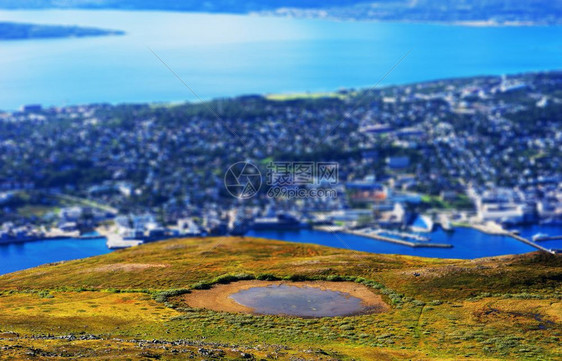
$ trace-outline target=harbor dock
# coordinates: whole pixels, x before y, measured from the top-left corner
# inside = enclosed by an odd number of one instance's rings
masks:
[[[316,230],[320,231],[333,233],[334,232],[339,232],[344,231],[345,228],[343,226],[333,225],[334,226],[328,225],[320,225],[316,226],[313,226],[313,229]]]
[[[346,233],[369,238],[381,241],[397,244],[403,245],[415,248],[423,247],[430,248],[451,248],[454,246],[450,244],[438,243],[430,243],[409,241],[401,239],[399,239],[383,236],[375,232],[367,232],[359,230],[345,230],[344,232]]]
[[[509,233],[508,231],[507,235],[513,238],[529,245],[542,251],[552,254],[558,253],[554,250],[546,248],[538,244],[537,243],[515,234],[513,233]]]
[[[422,236],[415,234],[408,233],[389,230],[379,229],[381,230],[375,231],[378,235],[382,233],[399,237],[406,239],[411,239],[414,241],[418,241],[429,242],[430,238]]]
[[[540,245],[535,242],[520,236],[516,233],[511,231],[506,230],[498,224],[493,223],[489,223],[484,225],[473,224],[468,227],[470,227],[487,234],[510,237],[529,245],[539,250],[552,254],[556,254],[556,250],[549,249]]]
[[[413,235],[407,233],[383,230],[384,229],[367,229],[357,230],[343,229],[342,232],[368,238],[391,243],[403,245],[416,248],[418,247],[441,248],[451,248],[454,246],[450,244],[427,242],[428,238],[413,234]],[[556,254],[557,251],[544,247],[513,232],[508,231],[500,227],[490,224],[485,225],[471,225],[471,227],[487,234],[510,237],[527,244],[539,250],[552,254]],[[401,239],[388,237],[380,233],[384,233],[401,237]],[[562,239],[562,236],[557,236],[553,237],[543,237],[549,240],[558,239]],[[423,241],[421,242],[415,240],[417,240]]]

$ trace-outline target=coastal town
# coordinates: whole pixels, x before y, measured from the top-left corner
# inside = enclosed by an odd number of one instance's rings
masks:
[[[250,0],[0,0],[0,303],[0,360],[372,361],[484,361],[562,361],[562,33],[562,0]]]
[[[345,90],[323,94],[249,96],[192,104],[111,105],[107,104],[44,108],[40,105],[26,105],[20,111],[0,113],[0,243],[42,239],[105,236],[109,248],[122,248],[167,238],[225,234],[242,235],[251,230],[289,230],[312,228],[327,232],[345,232],[373,239],[416,247],[452,247],[430,241],[428,234],[436,228],[453,233],[456,227],[470,227],[486,233],[515,235],[519,224],[562,225],[562,73],[555,72],[495,77],[482,77],[446,80],[368,90]],[[330,184],[293,184],[288,188],[332,189],[337,197],[272,197],[266,186],[250,199],[239,199],[226,192],[224,176],[230,165],[242,161],[255,165],[265,177],[272,162],[330,162],[338,166],[338,180]],[[561,236],[537,233],[529,242],[540,249],[540,241]]]

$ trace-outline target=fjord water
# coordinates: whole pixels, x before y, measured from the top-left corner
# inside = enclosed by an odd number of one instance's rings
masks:
[[[248,236],[302,243],[309,243],[338,248],[385,254],[399,254],[426,257],[467,259],[533,252],[537,249],[511,238],[488,235],[473,229],[460,227],[453,233],[448,233],[438,230],[428,235],[432,242],[453,244],[453,248],[416,248],[384,242],[348,234],[339,233],[335,235],[325,232],[311,230],[291,231],[249,231]],[[104,238],[88,240],[73,239],[63,240],[47,240],[24,243],[0,244],[0,275],[41,265],[47,263],[71,260],[110,253]],[[536,225],[518,228],[522,236],[529,239],[536,233],[545,233],[551,235],[562,235],[562,226],[554,226]],[[540,242],[546,248],[562,249],[562,240]]]
[[[489,235],[471,228],[459,227],[452,233],[448,233],[439,229],[434,232],[424,235],[430,238],[430,242],[451,244],[453,248],[415,248],[403,245],[385,242],[349,234],[341,233],[332,234],[327,232],[312,230],[290,231],[250,231],[248,236],[289,241],[293,242],[317,244],[331,247],[376,253],[389,254],[397,254],[426,257],[443,258],[470,259],[531,252],[537,249],[510,237]],[[550,235],[562,235],[562,226],[537,226],[518,227],[523,237],[531,239],[534,234],[541,233],[546,233]],[[550,249],[562,249],[562,240],[540,242],[540,245]]]
[[[99,255],[111,252],[106,246],[106,241],[103,237],[98,239],[77,239],[55,240],[45,240],[23,243],[0,244],[0,275],[37,266],[48,263],[71,260]]]
[[[342,292],[328,290],[324,290],[314,287],[300,287],[281,284],[283,285],[273,285],[262,287],[255,287],[237,292],[230,296],[233,300],[242,305],[253,309],[253,312],[260,314],[275,315],[285,315],[307,317],[330,317],[351,315],[360,313],[366,310],[362,303],[361,299]]]
[[[196,100],[150,52],[149,47],[157,53],[203,98],[251,94],[314,91],[331,91],[340,88],[372,86],[409,50],[407,58],[384,80],[383,85],[453,77],[524,72],[560,68],[562,27],[477,27],[397,23],[355,22],[230,15],[139,11],[101,11],[39,10],[35,11],[0,11],[0,20],[49,24],[78,25],[123,30],[128,33],[124,36],[14,41],[0,41],[0,109],[13,110],[24,104],[62,105],[66,104],[173,101]]]

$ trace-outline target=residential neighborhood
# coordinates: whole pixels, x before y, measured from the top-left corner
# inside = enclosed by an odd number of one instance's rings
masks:
[[[324,97],[281,100],[259,96],[219,99],[207,103],[176,105],[92,105],[44,108],[39,105],[25,106],[21,111],[0,114],[0,203],[4,238],[44,236],[43,226],[60,232],[91,231],[108,221],[115,224],[113,231],[124,239],[147,241],[179,235],[178,224],[188,222],[191,234],[245,233],[261,217],[291,214],[308,226],[328,224],[350,228],[368,225],[406,230],[421,213],[436,221],[482,225],[493,223],[505,227],[535,223],[561,224],[562,220],[562,113],[561,72],[496,77],[481,77],[438,81],[363,91],[345,90]],[[229,166],[241,161],[257,165],[264,177],[271,162],[288,161],[332,162],[338,166],[337,184],[328,185],[338,197],[271,197],[264,186],[255,197],[243,200],[232,197],[225,189],[224,175]],[[292,188],[325,188],[325,185],[296,185]],[[152,221],[138,223],[138,216],[147,214]],[[21,226],[31,229],[22,234]]]

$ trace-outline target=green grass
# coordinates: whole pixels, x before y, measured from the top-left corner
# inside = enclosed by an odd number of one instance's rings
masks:
[[[32,205],[26,205],[18,208],[17,211],[18,215],[25,217],[38,217],[40,218],[44,216],[48,213],[51,212],[55,214],[61,211],[59,207],[48,206]]]
[[[75,357],[98,359],[147,359],[146,351],[169,360],[191,355],[195,359],[209,359],[198,350],[207,347],[223,353],[225,358],[240,359],[242,351],[256,358],[328,360],[332,359],[413,360],[501,359],[506,360],[556,360],[562,357],[558,344],[562,335],[562,257],[536,253],[477,260],[450,260],[391,255],[377,255],[318,246],[249,238],[214,238],[173,240],[149,244],[92,258],[38,267],[0,277],[0,309],[10,311],[0,313],[0,347],[10,347],[0,357],[22,358],[33,348],[60,355],[64,349]],[[297,281],[314,280],[357,282],[368,286],[391,306],[390,312],[358,316],[310,319],[292,317],[248,315],[189,308],[182,303],[182,295],[194,289],[208,289],[214,285],[251,279]],[[79,339],[62,344],[56,340],[32,340],[27,336],[54,335],[94,335],[105,341]],[[168,344],[167,351],[155,344],[130,341],[153,339],[168,342],[188,340],[187,344]]]
[[[427,208],[436,209],[445,209],[449,210],[456,209],[461,209],[468,210],[473,209],[474,206],[472,201],[465,195],[458,195],[456,199],[449,201],[445,201],[442,197],[433,195],[423,195],[420,200],[425,204]]]

